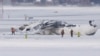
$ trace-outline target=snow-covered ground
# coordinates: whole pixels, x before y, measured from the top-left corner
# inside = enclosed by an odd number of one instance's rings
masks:
[[[70,37],[70,35],[65,35],[63,38],[59,35],[31,35],[33,34],[28,35],[28,38],[26,39],[24,34],[21,34],[11,35],[10,28],[13,26],[18,27],[24,24],[31,23],[33,22],[33,20],[25,21],[24,15],[26,15],[30,17],[35,17],[32,19],[37,20],[49,19],[60,20],[67,21],[68,23],[83,24],[88,24],[88,20],[95,20],[95,22],[99,27],[100,23],[100,8],[98,7],[66,7],[68,8],[60,7],[56,7],[58,8],[52,7],[45,8],[41,7],[42,8],[36,7],[29,8],[15,7],[4,7],[4,19],[1,19],[0,22],[0,56],[100,56],[100,39],[99,34],[100,36],[100,32],[99,28],[95,35],[91,36],[85,36],[77,37],[77,35],[74,35],[74,37]],[[9,14],[9,19],[8,17]]]
[[[28,36],[27,40],[24,35],[0,35],[0,56],[34,56],[32,55],[37,56],[67,56],[65,55],[72,56],[100,56],[100,39],[99,34],[100,36],[100,30],[98,30],[98,32],[93,36],[84,36],[78,37],[76,36],[72,37],[68,36],[64,36],[63,38],[59,35],[43,35],[45,36],[41,35],[28,35]]]
[[[69,36],[64,36],[63,38],[59,35],[45,35],[47,36],[43,35],[45,36],[41,35],[28,35],[28,36],[27,40],[24,35],[1,35],[0,38],[0,55],[3,56],[34,56],[32,55],[37,56],[67,56],[65,55],[72,56],[100,56],[100,40],[99,33],[100,35],[99,31],[100,32],[99,30],[96,34],[97,35],[91,36],[83,36],[79,37],[75,36],[73,38]]]

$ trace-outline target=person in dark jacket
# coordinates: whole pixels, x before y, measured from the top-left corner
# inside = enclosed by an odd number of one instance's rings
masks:
[[[11,29],[12,35],[15,35],[15,30],[16,32],[15,28],[12,27]]]
[[[72,38],[73,36],[73,32],[72,28],[70,32],[71,36]]]
[[[64,29],[62,29],[61,34],[62,38],[64,34]]]

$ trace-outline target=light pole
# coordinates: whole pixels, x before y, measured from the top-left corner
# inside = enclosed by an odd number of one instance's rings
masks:
[[[2,20],[3,18],[4,11],[3,4],[3,0],[1,1],[2,5],[1,3],[2,9]]]

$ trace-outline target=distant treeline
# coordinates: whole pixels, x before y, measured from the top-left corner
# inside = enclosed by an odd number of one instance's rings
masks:
[[[90,1],[95,3],[96,4],[100,4],[100,0],[90,0]]]

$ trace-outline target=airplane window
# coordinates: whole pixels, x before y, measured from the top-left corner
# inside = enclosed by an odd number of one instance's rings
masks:
[[[30,31],[30,28],[27,28],[26,31]]]
[[[24,24],[23,26],[28,26],[28,24]]]
[[[25,29],[25,26],[21,26],[20,28],[19,26],[19,30],[21,30]]]
[[[65,27],[76,27],[76,25],[68,25]]]

